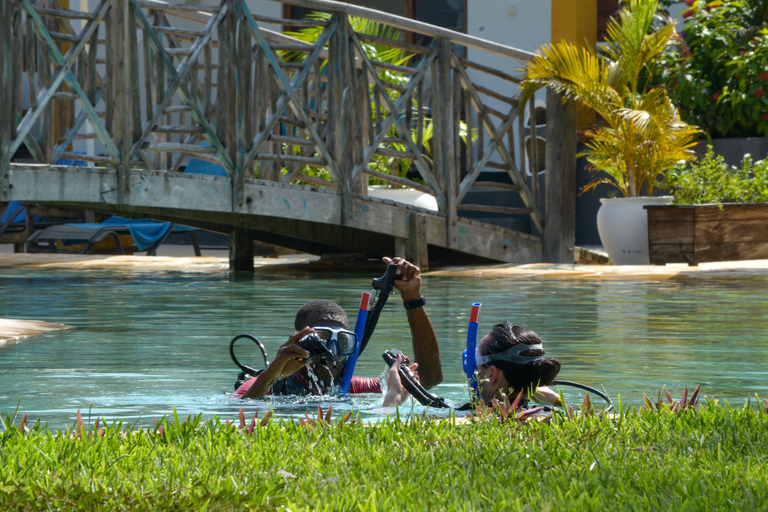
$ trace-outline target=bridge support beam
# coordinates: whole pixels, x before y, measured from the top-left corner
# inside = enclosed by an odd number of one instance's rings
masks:
[[[4,91],[0,95],[0,201],[9,201],[9,172],[11,156],[10,151],[12,126],[15,122],[15,106],[11,103],[13,96],[10,92],[12,88],[12,34],[11,30],[12,24],[13,2],[2,0],[0,4],[0,91]]]
[[[564,104],[560,95],[548,88],[547,93],[547,116],[546,137],[547,141],[545,158],[547,170],[545,177],[546,199],[546,206],[543,242],[543,261],[555,263],[574,263],[575,228],[577,113],[576,105],[572,102]]]
[[[229,262],[231,271],[246,272],[254,272],[254,253],[253,236],[251,230],[240,227],[234,227],[230,233],[230,247]]]
[[[411,262],[418,266],[422,270],[427,270],[429,266],[428,255],[427,232],[427,216],[424,214],[410,214],[409,224],[410,235],[406,249],[406,258]]]

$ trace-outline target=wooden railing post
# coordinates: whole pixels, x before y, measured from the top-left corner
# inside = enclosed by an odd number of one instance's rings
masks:
[[[545,262],[560,263],[574,263],[575,227],[576,170],[576,146],[577,112],[575,104],[569,102],[564,104],[560,95],[548,88],[547,93],[547,124],[546,129],[545,220],[543,242],[543,258]]]
[[[350,138],[354,137],[352,126],[352,111],[354,107],[353,98],[356,90],[351,86],[350,51],[349,37],[346,31],[350,30],[346,16],[338,14],[333,15],[339,17],[336,32],[330,37],[328,53],[329,99],[331,104],[330,113],[332,120],[332,155],[337,164],[341,181],[340,186],[342,199],[341,204],[341,225],[347,225],[352,218],[351,206],[353,157],[353,145]]]
[[[131,74],[130,61],[131,50],[130,45],[130,32],[136,28],[130,26],[130,0],[113,0],[111,20],[112,24],[112,47],[114,54],[112,61],[113,66],[111,80],[113,84],[114,126],[113,132],[116,145],[119,151],[119,160],[116,165],[118,189],[118,202],[125,205],[128,201],[129,189],[130,154],[132,132],[131,127],[132,114],[131,109],[131,85],[134,79]]]
[[[0,201],[9,201],[9,177],[11,156],[10,151],[12,127],[15,123],[16,106],[11,103],[13,97],[11,93],[13,68],[12,63],[12,39],[11,24],[13,8],[11,0],[0,0],[0,91],[4,91],[0,95]]]
[[[457,218],[456,189],[458,168],[457,163],[456,131],[458,130],[458,107],[455,103],[454,84],[454,72],[451,66],[451,54],[452,50],[450,40],[441,37],[438,42],[437,73],[433,87],[437,94],[437,103],[433,97],[432,112],[437,115],[437,122],[433,122],[433,137],[439,141],[438,148],[439,158],[435,158],[435,173],[442,177],[440,183],[446,199],[446,243],[448,247],[454,248],[458,246],[457,225]]]
[[[231,177],[232,191],[232,211],[236,213],[240,212],[245,202],[245,174],[244,165],[245,155],[244,113],[245,107],[244,95],[249,92],[244,90],[244,75],[246,66],[243,60],[247,59],[248,63],[247,70],[250,71],[251,48],[250,32],[244,22],[242,9],[237,0],[229,0],[235,3],[229,10],[219,32],[219,53],[220,63],[219,86],[225,86],[216,93],[220,103],[225,103],[225,112],[217,121],[223,130],[217,130],[224,138],[228,155],[233,164],[234,173]],[[249,228],[235,225],[230,233],[230,270],[237,271],[254,272],[254,261],[253,234]]]
[[[428,217],[423,213],[415,213],[410,215],[409,222],[409,227],[410,235],[406,249],[406,256],[408,260],[418,266],[422,270],[427,270],[429,266],[428,258],[427,227],[426,222]]]

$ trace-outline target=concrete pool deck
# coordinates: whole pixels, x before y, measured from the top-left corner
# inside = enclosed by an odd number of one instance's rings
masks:
[[[562,264],[537,263],[529,264],[494,264],[483,266],[446,267],[425,272],[426,276],[452,276],[484,278],[510,277],[552,279],[665,280],[738,279],[768,280],[768,260],[750,260],[722,262],[703,263],[698,266],[679,264],[632,266]],[[115,255],[33,254],[17,254],[0,251],[0,268],[26,268],[65,269],[69,270],[108,269],[132,271],[228,272],[228,259],[222,250],[218,256],[191,257],[185,247],[175,251],[171,250],[172,255],[150,257],[142,255],[125,256]],[[314,270],[331,271],[338,267],[321,264],[318,257],[306,254],[298,254],[273,258],[255,257],[255,270],[283,268],[294,270]]]

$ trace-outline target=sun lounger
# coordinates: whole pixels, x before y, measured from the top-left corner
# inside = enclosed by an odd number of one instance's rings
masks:
[[[44,207],[13,201],[8,203],[4,210],[0,210],[0,243],[14,244],[14,252],[23,252],[29,235],[37,229],[42,229],[46,227],[59,224],[81,222],[87,219],[88,212],[55,208]]]
[[[87,254],[94,245],[109,237],[114,238],[116,248],[121,255],[126,253],[119,235],[129,234],[140,251],[147,251],[147,255],[154,255],[159,247],[170,233],[173,227],[172,223],[147,220],[142,219],[136,220],[114,216],[101,223],[68,224],[53,226],[37,231],[30,236],[29,240],[39,245],[47,245],[52,252],[57,252],[57,241],[61,240],[63,245],[84,244],[81,254]],[[184,231],[191,229],[185,226],[178,226]]]
[[[201,249],[221,248],[202,246],[198,243],[196,233],[199,229],[193,227],[143,219],[135,220],[114,216],[101,223],[86,223],[57,225],[35,232],[28,240],[53,252],[58,252],[58,240],[65,246],[84,245],[79,254],[87,254],[98,243],[111,237],[114,241],[115,247],[120,254],[126,254],[121,235],[130,235],[138,251],[146,251],[146,255],[153,256],[171,233],[188,234],[196,256],[201,256]]]

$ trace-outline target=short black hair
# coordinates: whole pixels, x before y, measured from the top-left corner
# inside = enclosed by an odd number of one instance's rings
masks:
[[[309,325],[309,321],[310,317],[319,317],[327,321],[331,321],[343,325],[345,329],[349,329],[349,322],[346,312],[339,305],[332,301],[324,299],[319,299],[308,302],[301,307],[298,311],[295,318],[294,327],[298,331]]]

